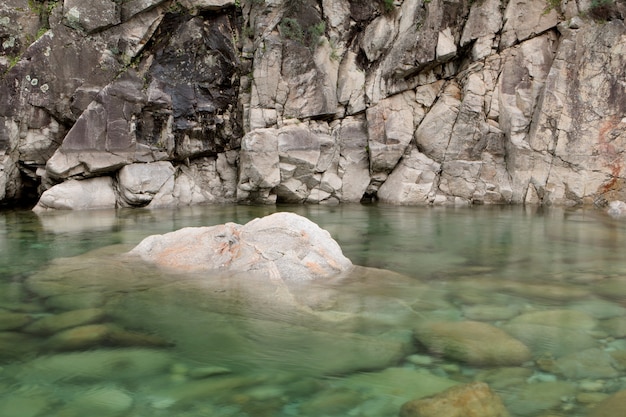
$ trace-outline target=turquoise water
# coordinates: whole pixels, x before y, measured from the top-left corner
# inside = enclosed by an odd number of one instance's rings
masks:
[[[129,210],[35,214],[26,211],[0,213],[0,417],[79,416],[396,416],[404,402],[439,392],[459,383],[483,380],[501,397],[511,416],[586,416],[608,396],[626,388],[626,222],[611,219],[601,211],[510,207],[428,208],[369,205],[332,206],[211,206],[168,211]],[[296,211],[329,231],[359,270],[348,279],[293,289],[294,305],[285,306],[270,302],[262,284],[220,292],[210,285],[215,276],[170,276],[149,267],[129,264],[121,255],[147,236],[190,226],[208,226],[230,222],[243,223],[278,210]],[[424,328],[442,323],[459,323],[479,335],[475,341],[441,341]],[[516,356],[512,348],[484,353],[484,346],[503,344],[497,329],[527,350]]]

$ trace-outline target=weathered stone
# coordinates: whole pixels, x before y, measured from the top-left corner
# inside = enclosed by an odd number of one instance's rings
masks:
[[[393,171],[404,171],[403,187],[412,188],[407,167],[421,165],[421,155],[442,165],[427,204],[512,203],[578,205],[626,199],[620,149],[624,148],[624,85],[617,81],[623,72],[625,10],[621,2],[594,8],[589,1],[563,3],[554,8],[542,0],[500,2],[496,0],[403,2],[301,1],[298,9],[283,1],[185,0],[174,6],[161,0],[99,0],[89,3],[67,0],[53,7],[13,0],[0,4],[0,115],[0,201],[5,202],[44,192],[58,181],[114,174],[125,165],[169,160],[181,178],[167,183],[152,207],[237,201],[271,203],[278,201],[329,203],[379,198],[404,204],[424,204],[423,197],[400,198]],[[301,123],[328,148],[313,171],[300,178],[297,168],[272,169],[267,183],[248,166],[250,154],[240,142],[245,133]],[[356,150],[330,157],[332,149],[342,151],[341,134],[367,114],[366,155]],[[232,152],[221,172],[214,157]],[[413,135],[419,152],[405,155]],[[313,125],[326,123],[331,127],[325,133]],[[129,205],[146,205],[145,195]],[[335,143],[327,146],[323,135],[330,135]],[[605,22],[582,18],[584,13]],[[275,147],[266,158],[280,152]]]
[[[124,202],[130,205],[144,205],[149,203],[169,179],[173,177],[175,170],[171,163],[166,161],[144,164],[134,164],[123,167],[118,173],[118,187],[120,195]]]
[[[48,339],[45,345],[47,349],[58,351],[83,350],[104,346],[157,347],[161,347],[168,346],[170,343],[159,337],[125,330],[115,325],[108,323],[102,324],[93,324],[80,326],[65,330],[58,333]]]
[[[381,101],[375,106],[370,107],[367,111],[368,141],[370,164],[370,170],[374,173],[381,173],[388,174],[395,167],[407,148],[413,137],[414,127],[422,118],[414,115],[415,97],[412,91],[397,95]]]
[[[557,27],[558,19],[556,8],[548,7],[543,0],[537,0],[527,1],[515,0],[508,3],[507,7],[504,14],[504,24],[501,42],[501,46],[507,47],[527,39],[534,35],[540,34],[551,28]]]
[[[365,72],[357,67],[357,54],[348,50],[339,67],[337,93],[339,103],[347,106],[347,114],[351,115],[362,111],[366,109],[364,88],[365,78]]]
[[[119,348],[114,350],[95,350],[83,352],[64,353],[39,357],[24,363],[19,368],[12,370],[24,381],[42,381],[52,382],[59,381],[116,381],[162,374],[171,366],[173,359],[167,352],[152,349],[132,348]]]
[[[583,312],[575,310],[545,310],[525,313],[516,317],[509,322],[511,324],[534,324],[554,327],[559,328],[579,330],[589,330],[594,328],[597,324],[596,320],[587,314]]]
[[[601,296],[618,302],[624,300],[626,297],[626,278],[622,277],[612,277],[600,281],[596,283],[594,283],[593,290],[595,293]]]
[[[351,269],[352,263],[342,255],[341,249],[328,233],[307,219],[292,213],[277,213],[261,219],[254,220],[243,226],[231,223],[219,226],[200,228],[186,228],[178,231],[146,238],[129,253],[162,267],[182,271],[254,271],[267,274],[268,278],[292,282],[331,277]]]
[[[461,321],[459,322],[431,322],[418,325],[415,330],[415,336],[418,341],[423,344],[432,352],[448,358],[474,365],[518,365],[528,361],[531,357],[530,351],[523,343],[509,335],[500,329],[486,323],[470,321]]]
[[[619,317],[615,317],[607,320],[602,321],[600,324],[600,328],[607,332],[611,336],[615,338],[622,338],[626,337],[626,321],[623,316]]]
[[[357,389],[361,392],[376,395],[387,395],[392,398],[392,402],[395,406],[396,411],[405,403],[413,399],[427,397],[458,385],[458,382],[437,376],[427,372],[405,368],[391,367],[379,372],[359,373],[347,377],[338,385]]]
[[[88,32],[94,32],[120,23],[120,11],[117,4],[112,0],[98,0],[93,2],[87,3],[77,0],[64,0],[63,6],[65,21],[68,26],[82,29]]]
[[[617,417],[622,415],[624,411],[624,407],[626,406],[626,390],[622,390],[615,393],[598,404],[590,411],[589,416],[592,417]]]
[[[22,313],[15,313],[0,311],[0,331],[15,330],[25,326],[33,320],[30,315]]]
[[[121,5],[121,17],[124,22],[128,20],[139,13],[143,12],[152,8],[166,1],[164,0],[125,0]]]
[[[418,146],[426,156],[440,163],[444,160],[444,157],[452,130],[460,107],[460,90],[457,85],[452,83],[447,86],[433,106],[425,116],[415,132],[415,139]]]
[[[614,302],[598,299],[592,299],[588,300],[583,300],[575,302],[569,305],[568,308],[580,311],[583,311],[598,320],[615,318],[626,315],[626,308],[625,308]]]
[[[73,310],[40,318],[26,327],[23,332],[44,335],[49,335],[60,331],[69,328],[88,324],[102,320],[105,315],[105,311],[100,308],[89,308],[87,309]]]
[[[505,331],[523,342],[531,349],[534,357],[540,357],[546,355],[551,355],[557,358],[575,352],[594,347],[597,345],[597,341],[583,330],[544,325],[540,324],[531,324],[521,323],[519,324],[507,324],[502,327]]]
[[[557,407],[562,403],[563,399],[573,395],[576,391],[576,387],[572,384],[562,381],[554,382],[542,382],[520,385],[516,389],[503,392],[502,397],[505,405],[512,415],[517,416],[532,416],[537,415],[542,411],[546,411]]]
[[[609,353],[597,348],[592,349],[588,349],[573,353],[561,358],[556,361],[556,368],[558,372],[567,378],[575,380],[603,378],[613,378],[619,375],[619,373],[612,364],[613,361]]]
[[[377,194],[381,201],[396,204],[423,205],[432,203],[435,196],[440,170],[440,164],[430,159],[415,148],[411,148],[410,153],[406,154],[387,179],[380,188]]]
[[[509,415],[500,398],[488,385],[482,382],[472,383],[453,387],[431,397],[424,398],[407,402],[402,407],[399,414],[400,417],[437,417],[441,416],[454,417],[508,417]]]
[[[113,182],[110,177],[97,177],[80,181],[76,180],[70,180],[59,184],[51,188],[43,193],[37,205],[33,210],[41,212],[42,211],[63,209],[67,210],[96,209],[110,209],[116,207],[116,195],[114,191]]]
[[[370,182],[369,161],[367,149],[368,144],[367,127],[365,120],[358,118],[348,118],[343,120],[340,127],[334,132],[340,145],[339,175],[342,181],[341,194],[341,200],[348,202],[359,202],[364,196]]]
[[[247,134],[242,138],[240,158],[241,170],[237,190],[237,200],[245,200],[254,201],[257,196],[262,199],[268,195],[262,192],[270,193],[271,189],[280,184],[280,176],[278,146],[278,138],[276,129],[258,129]]]

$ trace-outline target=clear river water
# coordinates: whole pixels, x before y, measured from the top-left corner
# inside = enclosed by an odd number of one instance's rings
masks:
[[[597,405],[626,386],[626,224],[598,210],[515,207],[434,208],[373,205],[323,206],[212,206],[158,211],[138,210],[35,213],[27,211],[0,211],[0,417],[167,417],[397,416],[402,405],[412,399],[431,395],[463,382],[485,381],[500,397],[512,417],[592,416]],[[211,276],[166,275],[146,266],[129,264],[122,255],[146,237],[190,226],[209,226],[229,222],[242,223],[278,211],[293,211],[310,219],[329,231],[358,269],[358,275],[345,281],[312,284],[299,290],[318,301],[314,312],[284,309],[254,299],[256,289],[216,291],[214,287],[201,291],[203,280],[217,279]],[[525,348],[527,357],[505,348],[511,339]],[[462,323],[453,330],[441,331],[442,323]]]

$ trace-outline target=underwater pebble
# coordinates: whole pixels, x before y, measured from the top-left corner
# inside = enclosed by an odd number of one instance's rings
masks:
[[[431,365],[434,361],[432,357],[425,355],[414,354],[407,357],[406,360],[411,363],[417,365],[426,366]]]
[[[580,390],[589,392],[593,392],[602,391],[605,387],[605,382],[602,380],[583,380],[579,382],[578,386]]]
[[[261,386],[250,389],[245,392],[251,399],[259,401],[264,401],[279,398],[285,395],[285,389],[279,386],[273,386]]]
[[[543,382],[553,382],[557,381],[557,377],[554,375],[549,373],[537,372],[536,372],[526,380],[528,383]]]

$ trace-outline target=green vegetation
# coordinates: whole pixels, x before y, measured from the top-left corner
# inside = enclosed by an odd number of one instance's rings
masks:
[[[40,28],[37,33],[37,39],[43,35],[50,27],[49,19],[51,14],[55,7],[59,4],[59,0],[28,0],[28,6],[31,11],[39,16],[40,24]]]
[[[620,18],[620,13],[616,4],[616,0],[593,0],[589,8],[588,12],[589,16],[597,20],[604,21],[608,21],[616,18]]]
[[[394,4],[394,0],[384,0],[382,1],[383,11],[386,13],[391,13],[395,8]]]
[[[561,0],[546,0],[547,5],[543,12],[543,14],[547,14],[551,12],[552,10],[556,10],[559,11],[561,3]]]
[[[289,39],[303,43],[304,39],[304,32],[301,26],[297,20],[293,18],[283,18],[279,26],[282,36]]]
[[[316,46],[319,42],[320,36],[321,38],[324,34],[325,36],[326,26],[324,21],[320,21],[319,23],[309,28],[308,30],[310,42],[310,46]]]
[[[283,37],[300,43],[312,49],[315,49],[319,43],[321,37],[325,35],[326,27],[325,22],[321,21],[307,29],[306,33],[303,29],[300,23],[294,18],[289,18],[287,17],[282,19],[279,25],[280,31]]]

